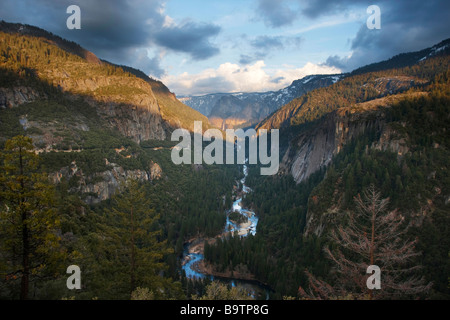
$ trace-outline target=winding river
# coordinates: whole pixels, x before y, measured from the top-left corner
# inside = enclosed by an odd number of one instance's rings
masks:
[[[223,232],[220,236],[225,236],[231,233],[233,237],[237,231],[238,236],[245,237],[251,234],[255,236],[258,222],[258,218],[255,212],[243,207],[241,201],[246,194],[252,191],[249,187],[245,185],[245,181],[248,174],[248,167],[244,163],[243,168],[244,177],[240,181],[242,185],[242,189],[240,193],[240,197],[233,202],[232,207],[227,213],[226,221]],[[200,261],[204,259],[202,251],[198,249],[203,243],[204,239],[198,239],[185,245],[182,263],[182,268],[185,272],[188,278],[202,278],[209,277],[212,281],[217,277],[201,273],[196,267]],[[267,289],[255,284],[251,284],[252,281],[247,281],[227,278],[226,280],[234,286],[238,283],[243,285],[254,292],[259,289],[266,291],[266,299],[268,296]],[[229,219],[229,214],[234,211],[248,218],[248,222],[238,224]]]

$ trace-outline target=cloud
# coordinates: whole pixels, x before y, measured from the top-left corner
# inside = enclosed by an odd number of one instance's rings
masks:
[[[165,13],[165,0],[150,0],[146,1],[136,0],[93,0],[1,0],[0,5],[0,18],[10,22],[19,22],[38,26],[62,37],[78,43],[101,58],[120,64],[126,64],[138,68],[145,67],[141,70],[147,73],[163,75],[159,57],[148,58],[143,49],[151,47],[162,50],[186,53],[194,60],[206,59],[219,53],[219,49],[211,44],[210,39],[217,35],[220,30],[218,26],[193,22],[177,25],[175,21]],[[77,4],[81,11],[81,30],[69,30],[66,26],[66,21],[70,14],[66,13],[67,6]]]
[[[190,74],[186,72],[179,75],[167,75],[161,79],[170,89],[178,95],[200,95],[221,92],[262,92],[278,90],[289,85],[295,80],[299,79],[311,74],[327,74],[340,73],[339,69],[332,67],[317,65],[309,62],[300,68],[295,68],[288,66],[276,71],[272,74],[267,71],[264,61],[260,60],[250,65],[242,66],[228,62],[220,65],[217,69],[206,69],[196,74]]]
[[[283,49],[284,47],[283,38],[280,36],[258,36],[258,37],[250,42],[251,46],[255,48],[262,49]]]
[[[447,16],[450,11],[450,2],[443,0],[437,0],[432,3],[418,0],[404,1],[397,1],[379,0],[378,4],[381,11],[381,29],[367,29],[366,20],[361,21],[361,25],[357,33],[351,40],[351,55],[347,57],[340,57],[336,55],[330,55],[324,65],[337,67],[345,71],[351,71],[359,67],[372,63],[388,59],[395,55],[406,52],[417,51],[436,44],[450,36],[450,21]],[[319,1],[309,2],[308,13],[313,16],[324,15],[331,10],[337,10],[344,11],[349,1],[332,1],[328,5]],[[368,7],[364,2],[360,9],[368,19],[369,15],[365,11]]]
[[[199,24],[192,22],[188,22],[181,25],[171,25],[167,27],[164,27],[155,34],[155,43],[168,49],[178,52],[189,53],[194,60],[203,60],[218,54],[220,50],[209,42],[209,38],[219,35],[221,28],[212,24]]]
[[[273,77],[275,79],[279,79],[283,78],[283,81],[278,81],[278,83],[283,85],[283,87],[291,84],[295,80],[300,79],[306,76],[316,74],[338,74],[342,72],[339,68],[316,64],[308,62],[302,67],[298,68],[294,68],[287,66],[283,69],[276,71]]]
[[[301,12],[306,17],[315,19],[321,16],[331,15],[335,15],[339,13],[347,11],[353,5],[364,4],[367,8],[371,3],[366,0],[336,0],[332,1],[326,0],[301,0],[302,7]]]
[[[271,0],[259,0],[258,5],[256,10],[258,15],[262,18],[266,25],[275,28],[284,26],[291,25],[297,16],[297,12],[289,7],[284,0],[275,1]]]
[[[247,65],[253,63],[257,61],[262,60],[267,56],[267,54],[262,52],[256,52],[251,55],[247,55],[243,54],[240,55],[239,63],[242,65]]]
[[[354,22],[359,20],[361,24],[359,31],[350,39],[352,55],[343,58],[332,53],[323,65],[334,66],[349,71],[367,64],[387,59],[399,53],[419,50],[434,45],[450,36],[450,19],[447,18],[450,11],[450,2],[446,0],[427,1],[419,0],[379,0],[374,3],[370,3],[365,0],[282,0],[278,1],[258,0],[256,11],[258,18],[264,21],[267,26],[275,28],[289,26],[298,18],[312,23],[312,27],[304,27],[294,32],[299,33],[322,27],[328,27],[334,24],[344,22],[351,16]],[[366,11],[367,7],[372,4],[377,4],[381,10],[381,30],[369,30],[366,26],[366,20],[369,16]]]
[[[131,59],[129,60],[133,60],[137,68],[141,70],[146,70],[147,74],[154,78],[158,79],[165,75],[166,71],[161,67],[161,62],[163,54],[155,55],[150,58],[149,53],[147,49],[135,49],[135,53],[134,56],[130,55]]]
[[[293,47],[297,49],[303,42],[303,38],[299,36],[268,36],[266,35],[262,36],[258,36],[252,39],[248,39],[247,36],[244,37],[252,49],[250,54],[241,54],[240,57],[239,63],[245,65],[253,63],[260,60],[264,60],[268,56],[272,54],[276,51],[281,51],[289,47]]]

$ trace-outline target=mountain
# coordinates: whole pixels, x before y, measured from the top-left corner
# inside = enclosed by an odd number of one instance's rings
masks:
[[[211,127],[207,118],[179,101],[162,82],[149,78],[139,70],[124,66],[118,66],[98,58],[78,45],[31,26],[0,22],[0,295],[0,299],[15,299],[22,298],[55,300],[130,299],[134,286],[130,284],[130,243],[141,258],[138,284],[157,293],[151,297],[159,299],[184,299],[189,285],[182,277],[180,262],[187,240],[200,236],[212,237],[222,232],[226,222],[225,207],[231,206],[231,191],[242,173],[238,166],[176,165],[172,162],[171,153],[175,143],[169,140],[173,130],[180,127],[192,130],[194,121],[202,121],[205,129]],[[83,275],[82,290],[68,290],[66,269],[70,265],[79,266]],[[140,234],[136,243],[128,242],[135,231]]]
[[[334,75],[311,75],[295,81],[289,86],[281,90],[261,93],[220,93],[197,96],[180,97],[180,100],[189,106],[207,116],[214,125],[223,129],[227,128],[242,127],[250,126],[254,125],[279,108],[290,101],[312,90],[330,85],[341,79],[345,75],[341,74]]]
[[[27,25],[6,23],[2,21],[0,27],[2,34],[3,72],[22,73],[29,78],[33,78],[36,83],[44,82],[65,92],[80,96],[97,108],[97,113],[112,126],[117,128],[126,136],[130,137],[137,142],[150,139],[164,140],[173,129],[182,127],[193,130],[193,124],[195,120],[203,121],[206,129],[210,127],[207,118],[183,104],[168,89],[163,83],[150,78],[140,71],[129,67],[118,66],[97,58],[94,54],[74,43],[63,39],[39,28]],[[35,100],[46,96],[45,92],[40,91],[28,85],[24,86],[22,81],[15,79],[15,83],[4,78],[5,84],[0,97],[3,107],[16,106],[22,102]]]
[[[260,176],[258,166],[250,166],[246,183],[252,190],[243,200],[243,204],[259,214],[258,235],[239,243],[239,248],[233,239],[210,248],[217,256],[229,254],[223,263],[213,261],[218,269],[243,265],[260,281],[266,283],[282,296],[298,297],[299,287],[309,288],[317,284],[304,271],[338,289],[342,279],[335,277],[341,265],[327,255],[325,249],[335,250],[337,245],[332,236],[350,226],[359,208],[354,199],[373,187],[386,204],[385,212],[400,219],[403,232],[394,234],[396,239],[390,242],[414,240],[414,248],[420,254],[409,259],[403,266],[381,271],[404,276],[403,268],[415,268],[411,275],[424,280],[424,284],[432,283],[432,289],[414,297],[420,299],[448,299],[450,295],[448,284],[450,234],[448,226],[450,222],[450,141],[449,137],[450,119],[450,41],[446,40],[432,47],[416,52],[402,54],[382,62],[363,67],[345,75],[341,80],[330,86],[313,90],[285,105],[258,124],[255,128],[280,129],[280,168],[278,176]],[[352,238],[356,235],[366,244],[370,230],[362,231],[355,229],[341,236]],[[342,249],[344,256],[338,258],[340,262],[355,259],[347,252],[354,253],[350,245]],[[391,297],[413,298],[400,289]],[[380,249],[374,264],[383,263],[384,256]],[[358,261],[366,266],[370,260],[364,258]]]
[[[408,267],[414,267],[414,275],[433,283],[432,292],[421,295],[399,295],[403,298],[449,299],[448,276],[449,272],[450,222],[450,138],[450,71],[449,40],[418,52],[402,54],[382,62],[366,66],[347,74],[310,76],[296,81],[288,88],[272,93],[210,95],[203,98],[215,101],[209,110],[221,128],[233,125],[245,126],[262,117],[262,109],[268,116],[257,124],[255,128],[280,129],[280,170],[278,175],[261,177],[259,165],[249,165],[245,180],[251,191],[243,196],[238,189],[243,180],[242,167],[235,165],[175,165],[171,160],[171,150],[175,144],[167,139],[176,127],[190,128],[194,120],[202,120],[206,128],[211,126],[205,116],[185,105],[162,83],[131,67],[115,65],[99,58],[81,47],[35,27],[0,22],[0,166],[1,214],[8,217],[22,201],[22,194],[15,192],[24,175],[10,174],[13,152],[5,147],[7,139],[21,135],[32,137],[39,169],[27,172],[28,177],[45,172],[55,190],[55,210],[61,223],[54,232],[60,243],[54,250],[66,258],[49,260],[47,265],[39,264],[30,275],[30,299],[129,299],[130,262],[124,252],[129,251],[130,223],[123,223],[114,209],[122,210],[117,201],[132,194],[119,187],[128,177],[143,182],[136,201],[125,202],[134,213],[134,203],[146,199],[144,211],[159,217],[148,230],[141,232],[154,235],[171,249],[157,262],[168,266],[144,271],[143,288],[153,292],[146,297],[161,299],[199,298],[204,290],[201,281],[186,279],[180,264],[187,242],[201,243],[222,233],[227,218],[225,213],[240,196],[243,205],[258,215],[257,234],[246,237],[224,237],[219,241],[206,241],[205,248],[211,255],[210,267],[236,274],[246,272],[272,290],[270,299],[296,298],[300,287],[309,285],[305,270],[334,286],[335,265],[324,254],[324,247],[335,248],[329,234],[335,228],[345,227],[355,208],[354,198],[372,185],[389,201],[387,209],[398,214],[409,228],[395,240],[416,239],[414,246],[422,255],[411,257]],[[19,240],[0,242],[1,268],[6,277],[0,277],[0,298],[15,299],[21,289]],[[73,264],[82,266],[83,290],[68,291],[66,267]],[[21,236],[16,219],[2,219],[0,236]],[[278,109],[269,109],[277,102],[283,105]],[[256,101],[260,104],[253,110],[249,106]],[[139,250],[148,244],[139,240]]]
[[[38,153],[45,159],[45,168],[53,182],[72,181],[72,191],[80,194],[86,203],[93,204],[110,198],[117,189],[121,181],[131,177],[137,178],[141,181],[151,181],[163,177],[167,159],[148,155],[143,146],[153,146],[168,149],[174,144],[169,141],[174,128],[185,128],[193,132],[194,120],[202,121],[204,129],[212,127],[205,116],[181,103],[162,82],[150,78],[140,71],[126,66],[118,66],[98,58],[92,53],[75,43],[67,41],[44,30],[28,25],[6,23],[2,21],[0,25],[0,145],[13,136],[22,134],[31,137]]]
[[[420,51],[401,54],[390,59],[363,67],[343,76],[342,80],[328,87],[320,89],[292,100],[258,124],[257,128],[270,129],[296,125],[317,119],[331,111],[346,106],[375,99],[407,90],[412,87],[419,86],[430,81],[438,72],[442,72],[446,68],[445,61],[440,63],[437,70],[432,70],[435,66],[434,62],[428,63],[431,58],[449,55],[450,49],[450,38],[432,47]]]

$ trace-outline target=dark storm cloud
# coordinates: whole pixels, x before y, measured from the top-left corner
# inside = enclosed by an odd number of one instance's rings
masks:
[[[206,59],[219,53],[219,49],[210,43],[209,38],[218,35],[221,29],[218,26],[210,24],[198,24],[191,22],[189,22],[179,26],[166,27],[157,32],[155,36],[155,42],[159,45],[175,51],[189,53],[193,59],[198,60]]]
[[[438,43],[450,37],[450,20],[448,16],[450,9],[450,2],[446,0],[428,1],[416,0],[398,1],[381,0],[376,3],[381,9],[381,29],[367,29],[366,20],[362,21],[360,29],[351,41],[352,57],[339,57],[335,55],[330,56],[324,64],[337,67],[345,71],[350,71],[364,65],[388,59],[400,53],[420,50]],[[303,12],[313,17],[339,12],[345,13],[347,9],[354,5],[355,1],[309,1]],[[369,16],[366,11],[366,2],[358,1],[364,18]]]
[[[283,0],[277,1],[259,0],[256,12],[259,18],[263,20],[268,26],[276,28],[291,25],[294,19],[307,19],[312,22],[320,18],[334,15],[345,15],[351,12],[361,15],[362,19],[360,29],[350,40],[352,53],[352,57],[340,57],[332,54],[324,64],[338,67],[347,72],[363,65],[387,59],[399,53],[419,50],[433,45],[445,39],[450,37],[450,20],[448,16],[450,12],[450,1],[446,0],[427,1],[421,0],[379,0],[375,1],[359,0]],[[366,11],[367,7],[374,4],[381,8],[381,30],[371,30],[366,27],[366,19],[370,16]]]
[[[144,55],[142,49],[156,44],[161,48],[189,54],[194,59],[205,59],[218,53],[218,49],[211,45],[208,38],[217,34],[218,27],[209,25],[205,26],[192,23],[186,26],[168,28],[164,26],[165,18],[163,11],[164,0],[149,0],[145,1],[137,0],[124,1],[120,0],[20,0],[1,0],[0,5],[0,18],[8,22],[18,22],[38,26],[62,37],[78,43],[101,58],[120,64],[125,64],[140,68],[144,66],[143,71],[155,75],[162,75],[163,73],[157,57],[149,58]],[[66,20],[71,15],[65,12],[69,5],[79,5],[81,12],[81,30],[69,30],[66,26]]]
[[[348,58],[342,58],[336,55],[332,55],[334,56],[329,56],[323,65],[329,66],[333,66],[337,68],[342,70],[346,70],[348,66],[347,67],[348,62]]]
[[[120,46],[124,48],[147,44],[152,37],[152,26],[148,22],[158,26],[163,25],[164,17],[157,11],[161,6],[161,1],[153,0],[145,2],[139,1],[99,0],[94,1],[84,0],[60,0],[56,1],[44,0],[5,0],[0,5],[0,14],[5,21],[20,22],[36,25],[61,36],[85,45],[89,49],[102,51],[116,49]],[[67,7],[73,4],[78,5],[81,11],[81,30],[69,30],[66,26],[66,21],[70,14],[66,13]],[[6,11],[2,10],[6,7]]]

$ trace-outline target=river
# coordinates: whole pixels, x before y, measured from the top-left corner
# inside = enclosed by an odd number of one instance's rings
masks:
[[[262,297],[268,299],[269,295],[269,289],[255,281],[250,281],[227,278],[216,277],[204,274],[196,267],[204,259],[203,252],[203,245],[204,239],[197,239],[185,245],[184,250],[182,264],[182,268],[185,272],[187,278],[203,278],[208,277],[212,280],[217,280],[229,282],[233,286],[238,284],[243,286],[251,292],[256,297]],[[244,184],[248,173],[248,167],[244,163],[243,168],[244,177],[240,181],[242,188],[239,193],[239,197],[233,203],[231,209],[227,211],[227,217],[223,232],[219,236],[226,236],[230,234],[233,236],[237,232],[238,236],[245,237],[251,234],[255,236],[258,222],[258,217],[256,213],[247,208],[242,207],[242,200],[245,195],[253,190]],[[229,218],[230,212],[236,212],[248,218],[246,223],[237,224]]]

